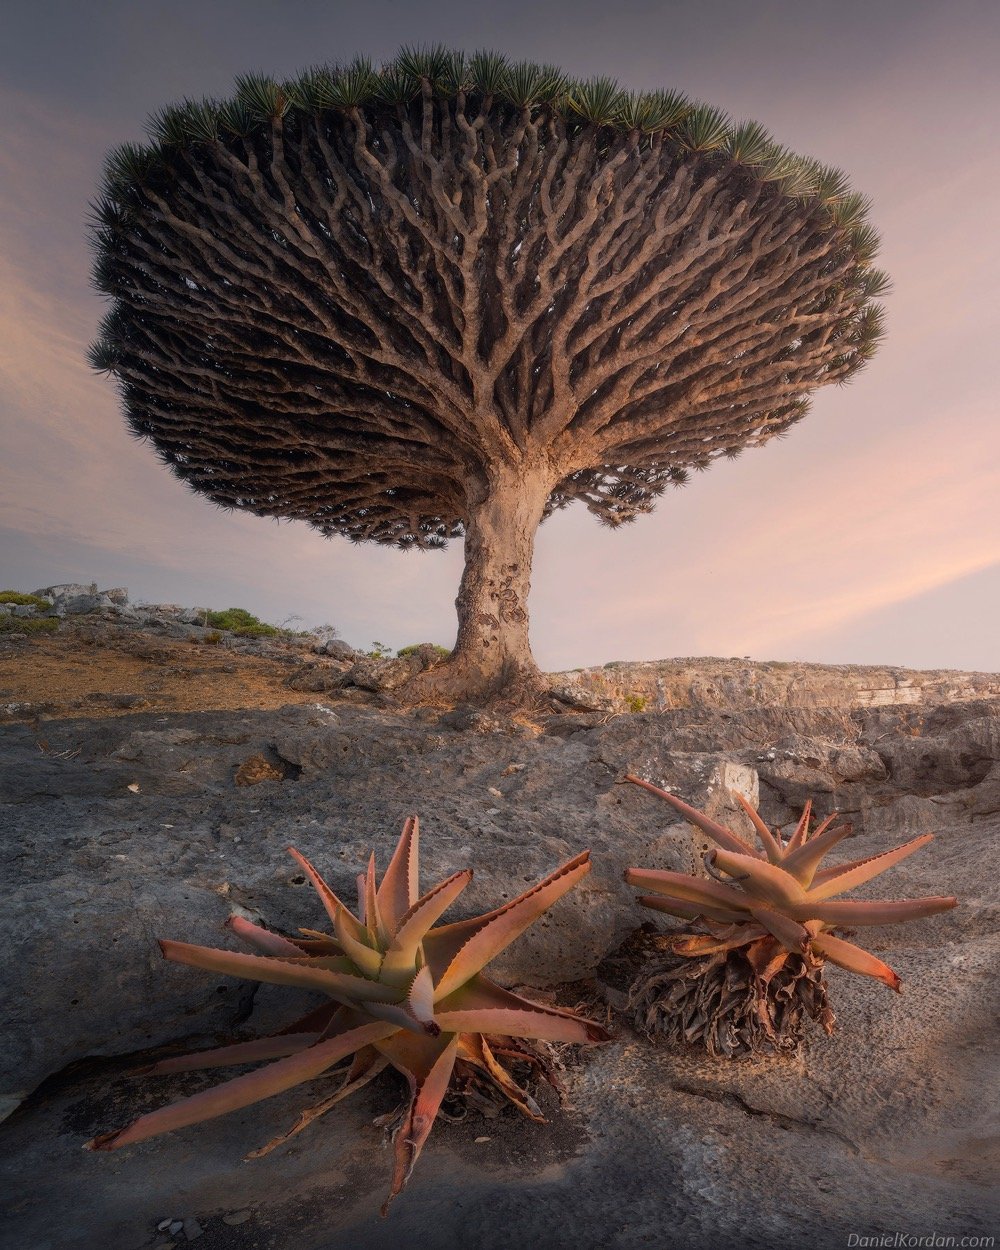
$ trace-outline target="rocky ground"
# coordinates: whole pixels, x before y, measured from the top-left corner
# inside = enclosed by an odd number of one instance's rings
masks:
[[[164,1250],[196,1240],[203,1250],[325,1250],[390,1246],[700,1247],[829,1248],[881,1234],[988,1236],[998,1233],[996,1088],[997,836],[1000,831],[1000,687],[996,676],[681,660],[559,676],[578,710],[533,721],[447,708],[401,709],[391,691],[398,672],[306,639],[192,641],[180,609],[131,620],[105,603],[62,615],[55,634],[0,633],[0,820],[5,902],[0,919],[6,970],[3,982],[2,1244],[33,1250]],[[382,1222],[376,1212],[388,1185],[389,1157],[375,1118],[395,1106],[400,1090],[386,1077],[266,1159],[243,1164],[242,1155],[288,1125],[311,1099],[303,1090],[110,1156],[81,1151],[86,1139],[218,1076],[134,1079],[128,1071],[151,1054],[265,1032],[302,1012],[304,995],[219,979],[161,961],[156,936],[226,945],[221,925],[233,909],[283,930],[320,923],[316,901],[284,848],[294,843],[346,891],[372,846],[383,865],[407,812],[423,817],[425,882],[470,864],[477,877],[460,904],[467,912],[493,907],[585,846],[594,852],[594,873],[504,955],[501,976],[609,1017],[617,1041],[570,1061],[564,1103],[542,1127],[509,1114],[436,1125],[409,1187]],[[850,814],[856,831],[842,858],[858,858],[930,829],[938,839],[861,894],[956,893],[961,906],[941,917],[871,932],[870,945],[904,977],[904,995],[834,969],[828,977],[839,1026],[833,1038],[815,1034],[797,1057],[720,1062],[647,1044],[622,1017],[622,966],[614,954],[645,919],[620,877],[627,864],[688,868],[697,849],[665,804],[621,780],[634,771],[729,819],[739,789],[774,823],[791,823],[805,797]]]

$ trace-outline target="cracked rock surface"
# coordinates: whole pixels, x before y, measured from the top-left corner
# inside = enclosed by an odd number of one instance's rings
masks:
[[[201,1250],[332,1250],[336,1246],[497,1247],[817,1247],[847,1246],[849,1234],[996,1234],[996,1037],[997,905],[990,864],[1000,830],[1000,705],[994,697],[892,706],[692,706],[618,717],[563,716],[540,728],[510,720],[394,711],[336,702],[263,711],[123,715],[46,721],[43,751],[31,724],[5,726],[0,786],[4,888],[3,1084],[2,1219],[10,1244],[40,1250],[143,1249],[188,1239],[157,1230],[165,1219],[195,1230]],[[908,836],[936,830],[935,843],[865,889],[869,895],[957,894],[957,910],[909,925],[871,930],[870,945],[902,974],[905,995],[834,969],[828,976],[839,1029],[830,1040],[817,1033],[798,1057],[721,1063],[649,1046],[616,1017],[617,1043],[577,1058],[567,1074],[567,1106],[540,1127],[512,1115],[436,1125],[409,1187],[382,1223],[376,1213],[388,1184],[389,1158],[373,1118],[393,1108],[400,1092],[387,1077],[263,1160],[243,1165],[241,1156],[287,1125],[310,1099],[304,1090],[109,1156],[82,1152],[85,1139],[219,1078],[217,1073],[133,1080],[125,1072],[158,1047],[195,1047],[276,1029],[305,1008],[303,993],[228,981],[160,960],[156,936],[229,946],[221,924],[233,909],[285,931],[320,923],[318,905],[285,849],[292,842],[346,894],[372,846],[383,867],[406,813],[422,815],[424,883],[471,865],[477,874],[454,917],[496,906],[584,847],[594,851],[593,874],[507,951],[496,972],[511,985],[562,986],[564,1001],[602,990],[598,967],[644,919],[620,875],[629,864],[688,869],[699,849],[665,804],[620,780],[632,770],[727,819],[735,818],[732,786],[754,795],[770,823],[787,825],[810,794],[821,817],[837,806],[856,826],[839,859],[874,854]],[[260,782],[236,785],[237,773],[253,758]]]

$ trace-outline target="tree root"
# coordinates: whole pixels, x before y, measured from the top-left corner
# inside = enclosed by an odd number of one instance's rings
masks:
[[[418,673],[395,694],[406,704],[445,707],[468,705],[502,714],[521,714],[542,716],[568,710],[550,692],[548,679],[536,668],[508,666],[497,672],[488,672],[468,661],[453,657]]]

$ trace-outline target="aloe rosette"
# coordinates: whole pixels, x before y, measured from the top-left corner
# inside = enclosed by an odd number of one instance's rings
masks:
[[[332,933],[301,929],[302,938],[287,938],[234,915],[226,927],[255,952],[246,954],[171,941],[159,942],[165,958],[217,973],[323,992],[331,1000],[270,1037],[159,1061],[144,1072],[162,1074],[275,1060],[266,1066],[142,1116],[127,1127],[97,1136],[88,1146],[109,1151],[250,1105],[321,1075],[350,1058],[337,1091],[301,1115],[291,1129],[248,1157],[267,1153],[390,1065],[406,1077],[411,1093],[394,1133],[394,1169],[388,1202],[404,1188],[457,1069],[473,1069],[531,1119],[542,1120],[538,1107],[497,1057],[506,1054],[532,1062],[514,1038],[569,1043],[607,1042],[607,1031],[570,1010],[538,1004],[502,988],[483,973],[484,967],[590,871],[589,851],[577,855],[523,894],[486,915],[434,927],[474,877],[471,868],[456,872],[421,897],[418,886],[418,819],[409,817],[386,872],[377,885],[374,854],[358,880],[358,915],[349,911],[304,855],[288,848],[316,889],[332,926]]]
[[[884,853],[822,868],[825,855],[853,831],[849,823],[838,824],[835,812],[810,832],[811,805],[808,801],[793,833],[785,840],[779,830],[771,830],[748,801],[737,795],[758,836],[760,848],[663,789],[628,773],[627,779],[664,799],[715,844],[704,856],[710,880],[675,872],[630,867],[624,876],[630,884],[653,892],[638,899],[643,905],[697,924],[703,931],[673,937],[669,949],[680,957],[709,959],[705,970],[726,981],[727,992],[742,988],[755,1001],[756,1021],[774,1043],[774,1015],[761,1008],[770,987],[780,987],[785,1007],[801,989],[799,1004],[832,1031],[834,1017],[827,1007],[820,975],[824,961],[877,980],[899,992],[902,985],[896,972],[872,953],[831,931],[837,928],[893,924],[930,916],[953,908],[958,900],[952,896],[870,900],[842,899],[844,893],[870,881],[929,843],[934,836],[927,833]],[[674,1007],[683,996],[672,982],[693,980],[681,966],[659,976],[659,988],[647,984],[641,996],[649,1013],[651,993],[670,982]],[[745,976],[741,987],[734,985],[733,966],[725,958],[732,952],[742,952]],[[708,1026],[711,1007],[702,994],[697,1009]],[[695,1027],[699,1040],[705,1040],[711,1029]],[[793,1032],[802,1014],[793,1012]]]

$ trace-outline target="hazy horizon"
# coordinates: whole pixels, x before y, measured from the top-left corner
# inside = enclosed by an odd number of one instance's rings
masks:
[[[997,117],[1000,7],[983,3],[764,4],[513,4],[483,11],[450,3],[352,5],[221,0],[88,4],[7,2],[0,82],[6,125],[0,143],[0,585],[26,590],[67,580],[128,586],[135,599],[249,608],[270,621],[330,622],[355,645],[453,641],[461,542],[444,552],[409,553],[324,539],[304,526],[221,511],[180,485],[126,429],[113,383],[90,372],[84,354],[106,305],[90,288],[85,219],[107,149],[141,134],[146,115],[179,97],[228,93],[235,74],[256,68],[283,75],[315,62],[364,53],[381,60],[406,43],[439,42],[556,62],[578,76],[608,73],[630,88],[672,86],[762,123],[790,147],[841,167],[874,202],[872,218],[884,238],[879,265],[892,275],[887,342],[852,385],[819,390],[811,414],[784,439],[714,468],[664,496],[653,515],[612,533],[577,505],[555,516],[539,531],[531,600],[533,646],[543,669],[563,669],[612,660],[708,655],[1000,670],[1000,443],[993,358],[998,337]]]

